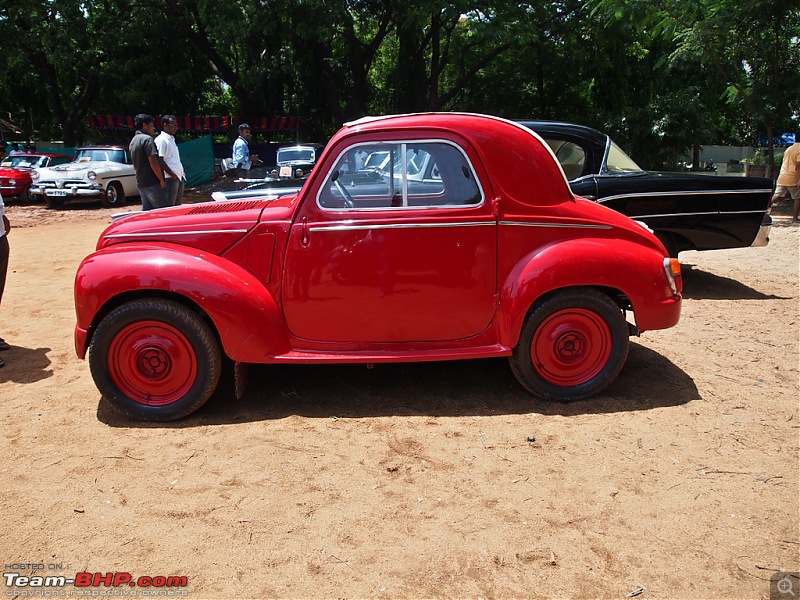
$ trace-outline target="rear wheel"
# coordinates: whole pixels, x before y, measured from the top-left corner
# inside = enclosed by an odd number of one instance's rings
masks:
[[[675,238],[671,235],[666,233],[661,232],[657,232],[656,237],[661,241],[668,253],[669,257],[673,258],[677,258],[679,252],[677,242]]]
[[[573,289],[556,293],[535,306],[527,318],[518,343],[510,359],[512,370],[522,385],[534,395],[557,401],[571,401],[583,399],[604,390],[617,376],[626,361],[628,349],[628,329],[623,312],[609,297],[595,290],[585,289]]]
[[[101,197],[101,201],[102,205],[108,208],[123,205],[125,202],[125,198],[123,190],[120,184],[116,182],[112,182],[107,185],[104,196]]]
[[[216,388],[221,370],[221,352],[218,341],[208,325],[195,313],[179,303],[163,299],[146,299],[129,302],[115,309],[101,321],[93,337],[89,354],[90,369],[98,389],[113,406],[127,415],[139,419],[153,421],[170,421],[189,415],[204,404]]]

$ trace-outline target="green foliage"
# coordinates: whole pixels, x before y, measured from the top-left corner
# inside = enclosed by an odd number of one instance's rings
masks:
[[[434,110],[486,112],[508,117],[570,120],[606,130],[645,167],[657,167],[704,143],[746,143],[795,127],[800,113],[800,17],[795,0],[662,0],[562,0],[519,3],[460,0],[234,0],[223,5],[214,0],[9,0],[0,5],[0,35],[5,42],[6,71],[0,74],[0,107],[26,128],[25,137],[77,139],[87,136],[86,117],[90,114],[232,114],[244,117],[294,114],[311,124],[310,138],[323,141],[345,121],[369,114]]]

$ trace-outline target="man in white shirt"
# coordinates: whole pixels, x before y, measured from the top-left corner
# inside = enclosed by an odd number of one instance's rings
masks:
[[[177,118],[173,115],[163,115],[162,120],[162,131],[155,140],[166,181],[166,187],[169,199],[169,206],[177,205],[181,203],[184,191],[185,171],[182,165],[178,148],[174,136],[177,130]]]
[[[5,284],[9,255],[9,246],[7,236],[10,229],[10,224],[4,213],[4,205],[2,195],[0,195],[0,301],[1,301]],[[0,351],[9,350],[9,345],[0,337]],[[4,367],[4,362],[0,357],[0,367]]]

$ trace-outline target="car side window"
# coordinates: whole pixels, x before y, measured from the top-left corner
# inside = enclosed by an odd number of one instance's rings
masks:
[[[339,156],[332,171],[328,175],[318,195],[318,204],[322,209],[337,210],[401,209],[449,206],[475,206],[483,202],[483,194],[471,164],[461,149],[450,142],[437,141],[363,144],[349,148]]]
[[[612,142],[609,148],[603,171],[605,173],[616,174],[639,173],[643,171],[616,143]]]
[[[582,175],[586,160],[586,152],[579,144],[569,141],[550,138],[545,140],[552,149],[564,172],[567,179],[572,180]]]

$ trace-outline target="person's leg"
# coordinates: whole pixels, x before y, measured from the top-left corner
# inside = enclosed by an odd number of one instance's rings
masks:
[[[142,203],[142,211],[147,211],[152,210],[155,206],[152,201],[156,194],[155,190],[161,187],[148,187],[146,188],[140,188],[139,190]]]
[[[6,235],[3,235],[0,239],[0,302],[1,302],[5,285],[10,252],[8,240]]]
[[[1,302],[5,284],[9,257],[9,246],[7,236],[3,235],[0,239],[0,300]],[[0,337],[0,350],[8,350],[9,348],[8,344]],[[0,367],[4,366],[4,362],[0,358]]]
[[[155,193],[151,198],[151,202],[154,208],[162,208],[171,206],[168,191],[166,187],[155,186],[153,189]]]
[[[177,197],[179,180],[172,178],[168,178],[166,181],[166,188],[168,201],[168,205],[172,206],[176,205],[176,199]]]
[[[793,199],[793,206],[792,221],[797,223],[800,218],[800,186],[795,186],[789,189],[791,198]]]
[[[185,180],[181,178],[178,182],[174,205],[179,205],[182,203],[182,199],[184,194],[185,184]]]

